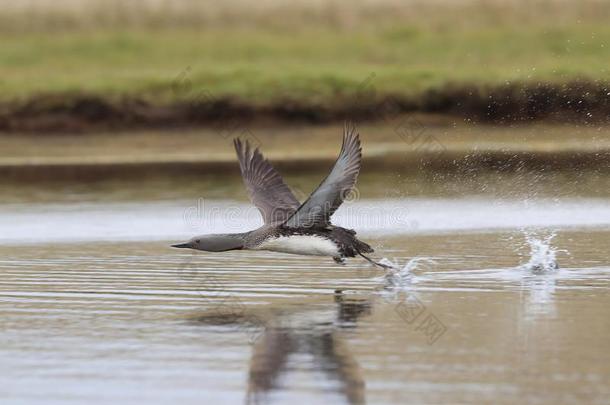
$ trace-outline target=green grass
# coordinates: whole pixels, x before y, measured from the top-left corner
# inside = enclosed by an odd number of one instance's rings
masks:
[[[113,97],[125,95],[138,96],[158,102],[229,96],[260,104],[287,99],[323,104],[352,97],[379,97],[389,94],[412,96],[426,90],[452,84],[494,85],[509,82],[562,82],[577,78],[606,81],[610,80],[610,25],[599,22],[557,25],[479,24],[472,28],[461,26],[427,27],[421,24],[373,24],[356,29],[337,29],[321,26],[301,26],[296,29],[279,28],[219,27],[197,28],[192,26],[166,28],[132,27],[122,31],[105,29],[46,32],[0,32],[0,100],[24,99],[47,93],[83,92]]]

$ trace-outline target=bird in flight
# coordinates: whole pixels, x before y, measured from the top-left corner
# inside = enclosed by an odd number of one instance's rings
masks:
[[[259,209],[265,223],[260,228],[242,233],[220,234],[209,234],[194,237],[187,242],[171,245],[176,248],[187,248],[211,252],[219,252],[235,250],[264,250],[304,255],[325,256],[331,257],[338,263],[344,263],[345,258],[361,256],[373,264],[386,268],[384,264],[375,262],[364,254],[374,252],[371,247],[357,238],[354,230],[332,225],[330,218],[354,187],[361,167],[362,156],[359,135],[353,125],[347,123],[344,128],[342,148],[332,170],[311,195],[301,204],[268,160],[264,158],[258,148],[253,149],[248,142],[242,142],[239,138],[234,141],[242,176],[251,201]]]

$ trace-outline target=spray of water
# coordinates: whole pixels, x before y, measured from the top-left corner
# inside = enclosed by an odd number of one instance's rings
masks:
[[[544,273],[556,271],[559,267],[556,256],[558,252],[565,252],[564,250],[560,250],[552,246],[552,241],[556,234],[555,232],[543,237],[539,237],[530,232],[524,231],[525,240],[529,247],[529,258],[528,262],[519,267],[522,269],[534,273]]]
[[[437,263],[433,260],[426,257],[416,257],[409,260],[408,262],[401,266],[396,259],[393,261],[387,258],[380,259],[381,264],[388,266],[384,275],[380,277],[380,281],[383,281],[386,287],[403,287],[409,283],[412,279],[414,270],[422,270]]]

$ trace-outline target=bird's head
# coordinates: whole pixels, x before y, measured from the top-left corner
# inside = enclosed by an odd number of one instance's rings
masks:
[[[187,242],[171,245],[171,247],[178,248],[187,248],[211,252],[218,252],[242,249],[244,246],[243,234],[209,234],[207,235],[197,236],[192,238]]]

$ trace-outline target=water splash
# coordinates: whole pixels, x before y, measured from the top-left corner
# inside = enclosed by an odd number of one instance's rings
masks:
[[[552,245],[552,241],[556,234],[555,232],[543,237],[539,237],[530,232],[524,232],[525,240],[529,247],[529,258],[528,262],[520,266],[521,269],[537,274],[552,272],[556,271],[559,267],[557,260],[557,253],[562,252],[567,252],[566,250],[558,249]]]
[[[402,266],[395,260],[393,261],[387,258],[380,259],[381,264],[388,266],[384,275],[380,277],[380,281],[383,281],[387,288],[398,287],[403,287],[412,281],[414,270],[423,270],[437,263],[433,260],[426,257],[414,257]]]

